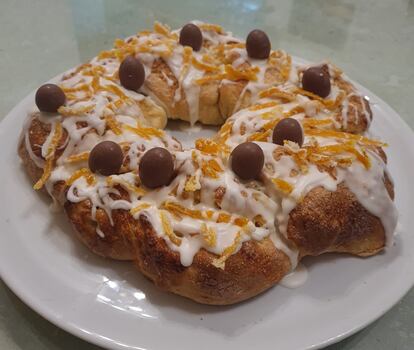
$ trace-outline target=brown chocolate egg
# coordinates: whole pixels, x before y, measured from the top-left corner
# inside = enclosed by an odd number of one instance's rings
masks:
[[[304,71],[302,78],[302,85],[303,89],[313,93],[323,98],[327,97],[330,93],[331,89],[330,76],[328,68],[325,64],[324,66],[311,67]]]
[[[199,51],[202,45],[203,37],[202,38],[202,33],[198,26],[194,24],[190,23],[188,23],[181,29],[180,34],[179,41],[181,45],[186,46],[190,46],[195,51]]]
[[[273,143],[280,145],[284,145],[284,141],[291,141],[297,143],[301,147],[303,144],[304,139],[303,130],[300,124],[296,119],[290,118],[285,118],[278,122],[273,131],[272,140],[273,138]]]
[[[119,78],[122,85],[124,87],[127,89],[136,91],[142,86],[145,80],[145,72],[143,64],[139,60],[133,56],[127,56],[122,62],[119,68]]]
[[[269,39],[266,33],[259,29],[255,29],[248,34],[246,41],[246,49],[249,57],[257,59],[266,59],[269,57],[271,49],[271,44]]]
[[[233,150],[230,157],[231,161],[231,167],[235,174],[244,180],[251,180],[257,178],[261,172],[264,164],[264,154],[262,149],[256,143],[250,142],[247,142],[240,144],[236,147]]]
[[[66,100],[66,97],[62,89],[58,86],[54,84],[43,84],[37,91],[35,96],[35,100],[36,104],[40,111],[44,112],[55,113],[57,112],[58,108],[64,105]]]
[[[155,188],[167,185],[169,184],[173,176],[174,170],[174,160],[170,152],[164,148],[159,147],[155,147],[147,151],[142,157],[139,164],[139,176],[142,183],[145,187],[151,188]]]
[[[117,143],[110,141],[103,141],[98,144],[94,147],[90,153],[88,162],[90,170],[95,173],[98,173],[107,176],[112,175],[118,173],[122,165],[123,161],[123,153],[121,147]]]

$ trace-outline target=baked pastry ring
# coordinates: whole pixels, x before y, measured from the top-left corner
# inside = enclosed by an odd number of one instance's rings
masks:
[[[162,288],[202,303],[222,305],[236,303],[254,296],[274,285],[295,268],[301,257],[339,251],[365,257],[375,254],[391,243],[397,216],[393,201],[393,185],[387,172],[383,143],[363,136],[373,118],[368,102],[336,67],[329,63],[309,66],[296,66],[286,52],[266,50],[266,40],[260,38],[246,44],[218,26],[194,21],[189,27],[196,32],[188,39],[184,34],[188,27],[174,31],[156,22],[153,31],[142,32],[125,40],[116,40],[114,49],[100,53],[97,57],[64,75],[58,86],[42,86],[35,97],[38,108],[29,113],[19,145],[19,154],[36,190],[44,187],[56,203],[62,205],[80,240],[97,255],[120,260],[133,260],[140,271]],[[198,139],[192,149],[186,149],[163,129],[168,118],[221,126],[214,139]],[[253,58],[261,55],[264,48],[266,58]]]

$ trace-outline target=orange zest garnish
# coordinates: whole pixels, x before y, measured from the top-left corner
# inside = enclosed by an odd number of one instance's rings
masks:
[[[62,126],[60,122],[57,122],[54,126],[54,133],[51,140],[45,157],[46,161],[41,178],[34,184],[33,189],[37,190],[41,189],[49,178],[51,174],[54,162],[55,152],[58,146],[60,140],[62,136],[63,132]]]
[[[110,177],[107,177],[106,182],[108,186],[119,185],[123,187],[127,190],[135,193],[138,195],[143,195],[147,192],[144,189],[137,186],[121,178],[112,176],[108,176]]]
[[[172,38],[177,39],[177,35],[172,33],[171,32],[170,28],[168,26],[156,21],[154,24],[154,32],[165,36],[169,38]]]
[[[250,135],[247,139],[249,141],[261,141],[265,142],[269,139],[271,132],[270,130],[266,130],[265,132],[257,132]]]
[[[223,34],[224,33],[222,27],[218,25],[214,24],[210,24],[204,23],[197,26],[202,30],[207,31],[213,31],[219,34]]]
[[[96,183],[96,179],[95,177],[88,168],[81,168],[73,173],[70,178],[66,180],[66,185],[69,186],[73,184],[76,180],[82,177],[85,177],[86,181],[87,181],[88,185],[93,185]]]
[[[130,210],[131,215],[134,215],[138,213],[143,210],[148,208],[151,207],[151,204],[147,203],[142,203],[135,207]]]
[[[194,56],[192,59],[192,63],[195,68],[209,72],[217,72],[221,69],[217,66],[211,65],[212,64],[207,64],[203,62],[198,61]]]
[[[65,161],[67,163],[72,163],[84,161],[87,161],[89,157],[89,152],[86,151],[79,154],[69,156]]]
[[[40,179],[34,184],[33,188],[36,190],[37,190],[41,189],[49,178],[51,174],[54,159],[52,158],[50,158],[46,160],[45,166],[43,170],[43,173]]]
[[[66,88],[62,86],[61,85],[61,89],[65,92],[65,94],[69,93],[78,92],[82,91],[85,92],[89,91],[89,85],[85,84],[83,84],[70,88]]]
[[[193,192],[197,190],[201,189],[201,185],[198,180],[196,176],[190,176],[186,181],[184,188],[184,191],[189,192]]]
[[[122,133],[121,126],[113,116],[107,116],[105,119],[107,125],[110,130],[112,130],[115,135],[121,135]]]
[[[370,139],[361,135],[332,130],[327,130],[317,129],[305,127],[305,134],[311,136],[330,137],[340,139],[351,140],[365,145],[380,146],[386,146],[386,144],[379,141]]]
[[[227,213],[221,212],[220,212],[217,218],[216,222],[219,223],[229,223],[231,218],[231,215]]]
[[[196,219],[203,219],[203,217],[201,211],[186,208],[175,202],[167,201],[162,204],[162,208],[168,211],[172,214],[179,217],[182,216],[187,216]]]
[[[204,223],[202,223],[201,228],[200,230],[204,240],[210,248],[216,246],[217,239],[215,230],[213,228],[209,227]]]
[[[236,69],[231,65],[226,65],[225,68],[226,75],[228,79],[233,80],[244,80],[257,81],[257,73],[259,73],[260,69],[258,69],[260,68],[255,66],[240,70]]]
[[[307,118],[302,121],[302,125],[305,127],[309,127],[326,126],[330,125],[334,122],[333,121],[332,119],[315,119]]]
[[[195,147],[200,151],[211,155],[217,155],[222,149],[222,145],[212,140],[208,139],[197,139],[195,143]]]
[[[250,109],[248,110],[255,111],[263,109],[270,108],[278,106],[278,103],[273,101],[269,101],[269,102],[262,103],[260,104],[256,104],[248,108]]]
[[[353,154],[357,159],[359,161],[364,165],[366,169],[370,168],[371,164],[370,160],[367,155],[360,152],[356,149],[352,143],[345,143],[343,144],[331,145],[319,147],[318,151],[322,153],[326,152],[329,153],[343,153],[347,152]]]
[[[234,220],[234,224],[240,227],[243,227],[247,225],[249,221],[247,218],[243,217],[239,217]]]
[[[161,130],[155,128],[149,127],[143,127],[139,126],[137,127],[133,127],[129,125],[123,124],[123,128],[136,134],[141,137],[145,139],[149,139],[152,137],[156,137],[160,138],[164,136],[164,132]]]
[[[271,87],[270,89],[264,90],[259,93],[259,97],[264,98],[269,97],[276,98],[288,101],[290,102],[295,100],[296,96],[294,94],[287,92],[281,90],[275,87]]]
[[[165,233],[172,243],[176,245],[176,246],[180,246],[182,241],[181,240],[180,238],[176,236],[172,228],[169,220],[165,211],[161,210],[160,213],[160,217],[163,229]]]
[[[210,83],[212,81],[225,79],[227,75],[224,73],[218,73],[220,74],[207,75],[201,78],[195,80],[195,83],[199,85],[202,85]]]
[[[63,106],[59,107],[58,112],[60,114],[65,117],[75,116],[79,116],[84,115],[92,111],[95,107],[95,105],[87,105],[89,106],[75,107],[69,107]]]
[[[216,267],[224,270],[226,261],[231,255],[235,253],[241,241],[241,231],[237,232],[236,236],[232,245],[224,249],[223,253],[220,256],[220,257],[213,260],[212,264]]]
[[[211,159],[207,161],[203,160],[202,163],[201,168],[203,175],[212,178],[216,179],[219,177],[218,173],[223,172],[223,170],[220,166],[215,159]]]
[[[275,184],[279,190],[285,194],[289,194],[293,191],[293,187],[291,184],[284,180],[277,178],[273,178],[272,181]]]
[[[218,134],[217,138],[216,136],[218,142],[223,143],[226,141],[231,134],[232,132],[233,122],[231,121],[226,121],[222,126],[219,131]]]

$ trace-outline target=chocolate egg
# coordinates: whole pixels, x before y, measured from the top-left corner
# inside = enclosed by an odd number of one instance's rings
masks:
[[[123,153],[121,147],[117,143],[110,141],[103,141],[98,144],[94,147],[90,153],[88,162],[90,170],[95,173],[98,173],[107,176],[112,175],[118,173],[123,162]]]
[[[155,188],[167,185],[169,184],[173,176],[174,170],[174,161],[172,156],[170,152],[164,148],[159,147],[155,147],[147,151],[142,157],[139,164],[139,176],[142,183],[145,187],[151,188]]]
[[[133,56],[127,56],[122,62],[119,68],[119,78],[121,83],[124,88],[131,90],[137,90],[143,85],[145,78],[145,72],[143,64],[139,60]]]
[[[325,64],[324,66],[311,67],[304,71],[302,78],[302,87],[306,90],[315,94],[323,98],[327,97],[330,93],[331,89],[330,76],[328,68]]]
[[[58,86],[54,84],[43,84],[37,91],[35,96],[35,100],[36,104],[40,111],[45,112],[56,113],[59,107],[63,106],[65,104],[66,98],[64,93],[62,89]]]
[[[231,167],[235,174],[244,180],[251,180],[257,178],[261,171],[263,167],[264,163],[264,154],[262,149],[256,144],[252,142],[247,142],[240,144],[236,147],[233,150],[230,157],[231,161]]]
[[[276,126],[273,131],[272,140],[273,138],[273,143],[280,145],[284,145],[284,141],[291,141],[297,143],[301,147],[304,139],[303,130],[300,124],[296,119],[290,118],[285,118],[278,122]]]
[[[259,29],[255,29],[248,34],[246,41],[246,49],[249,57],[257,59],[266,59],[269,57],[271,49],[271,44],[269,39],[266,33]]]
[[[190,46],[195,51],[199,51],[202,45],[203,37],[202,38],[202,33],[198,26],[194,24],[190,23],[188,23],[181,29],[180,34],[179,41],[181,45],[186,46]]]

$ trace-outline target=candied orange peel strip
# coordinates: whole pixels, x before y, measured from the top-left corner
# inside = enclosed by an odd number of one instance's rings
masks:
[[[210,248],[211,247],[215,247],[217,243],[217,235],[215,230],[211,227],[204,223],[202,223],[200,231],[204,240]]]
[[[192,65],[196,68],[200,70],[204,70],[205,71],[214,73],[220,71],[220,67],[209,64],[207,64],[203,62],[198,61],[194,56],[192,59]]]
[[[136,134],[141,137],[145,139],[151,139],[152,137],[156,137],[161,138],[164,136],[164,132],[161,130],[155,128],[149,127],[143,127],[141,126],[133,127],[129,125],[123,124],[123,128]]]
[[[193,175],[188,178],[185,183],[184,190],[187,192],[194,192],[200,189],[201,189],[201,185],[196,176]]]
[[[69,93],[78,92],[88,92],[90,88],[88,84],[82,83],[82,84],[70,88],[62,86],[60,86],[61,88],[65,93],[65,94]]]
[[[151,204],[147,203],[142,203],[140,204],[135,207],[131,209],[130,210],[131,215],[134,215],[142,211],[143,210],[148,208],[151,207]]]
[[[197,26],[202,30],[207,31],[213,31],[219,34],[223,34],[224,33],[223,29],[220,25],[204,23]]]
[[[308,91],[301,88],[296,88],[294,92],[308,97],[314,100],[316,100],[323,104],[325,107],[331,110],[334,110],[340,106],[346,95],[343,91],[340,91],[338,95],[335,100],[327,100],[313,93]]]
[[[282,179],[278,178],[273,178],[272,181],[277,187],[280,191],[287,195],[291,193],[293,190],[293,186],[288,182]]]
[[[122,133],[121,127],[120,125],[114,117],[115,116],[108,116],[104,118],[108,127],[115,135],[121,135]]]
[[[89,152],[87,151],[81,153],[69,156],[65,161],[67,163],[72,163],[84,161],[87,161],[89,157]]]
[[[254,111],[260,110],[268,108],[276,107],[280,105],[276,102],[274,101],[270,101],[268,102],[263,103],[252,105],[254,106],[249,107],[249,110]]]
[[[79,116],[84,115],[90,112],[95,108],[94,104],[91,105],[79,107],[71,107],[63,106],[59,107],[58,112],[60,114],[65,117],[75,116]]]
[[[157,21],[155,21],[154,26],[154,32],[165,36],[169,38],[172,38],[177,39],[177,35],[171,33],[171,29],[168,26],[161,23]]]
[[[34,184],[33,188],[36,190],[37,190],[41,189],[49,178],[50,177],[53,166],[53,163],[54,159],[52,158],[50,158],[46,160],[45,166],[43,170],[43,173],[40,179]]]
[[[225,153],[226,154],[230,152],[229,148],[227,145],[220,143],[213,141],[215,140],[201,138],[196,140],[195,144],[195,148],[204,153],[212,155],[217,155],[221,152]]]
[[[235,253],[241,241],[241,231],[237,232],[236,236],[232,245],[224,249],[223,253],[220,256],[220,257],[213,260],[212,264],[216,267],[224,270],[225,266],[225,263],[228,258]]]
[[[222,126],[219,131],[216,137],[217,142],[225,144],[223,143],[228,139],[232,132],[233,125],[233,121],[226,121]]]
[[[166,210],[172,214],[179,217],[183,216],[187,216],[192,218],[195,219],[203,219],[203,216],[201,211],[186,208],[175,202],[167,201],[166,201],[162,204],[162,208]]]
[[[180,246],[182,241],[174,232],[170,222],[165,211],[161,210],[160,213],[159,213],[163,229],[165,233],[172,243],[176,245],[176,246]]]
[[[343,143],[345,144],[340,144],[324,146],[318,148],[318,151],[324,153],[322,152],[335,153],[343,153],[347,152],[353,154],[357,159],[359,161],[364,165],[366,169],[369,169],[371,165],[370,159],[367,155],[360,152],[355,148],[353,143]]]
[[[306,127],[307,126],[305,123],[305,134],[311,136],[330,137],[339,139],[343,139],[357,142],[358,143],[369,146],[387,146],[387,144],[380,141],[371,139],[357,134],[352,134],[344,132],[332,130],[319,129]]]
[[[240,70],[235,68],[231,65],[226,65],[225,68],[225,72],[228,79],[233,80],[244,80],[257,81],[257,73],[259,73],[260,69],[258,69],[260,68],[255,66]]]
[[[231,215],[227,213],[223,212],[220,212],[216,220],[217,223],[229,223],[231,219]]]
[[[108,176],[106,180],[107,185],[110,186],[119,185],[123,187],[127,190],[131,192],[133,192],[139,195],[143,195],[147,192],[142,188],[137,186],[121,178],[112,176]]]
[[[40,178],[34,185],[33,188],[37,190],[41,189],[49,178],[51,174],[53,167],[55,155],[55,152],[58,146],[60,140],[63,134],[63,129],[61,123],[57,121],[54,128],[54,133],[51,140],[45,157],[46,161],[42,176]]]
[[[96,184],[96,178],[88,168],[81,168],[73,173],[70,177],[70,178],[66,180],[66,185],[69,186],[73,184],[76,180],[82,177],[85,177],[86,180],[88,185],[92,185]]]
[[[210,83],[212,81],[220,80],[225,79],[227,75],[224,73],[221,73],[217,74],[207,75],[201,78],[195,80],[195,83],[199,85],[202,85]]]
[[[211,178],[216,179],[219,177],[219,173],[223,172],[223,170],[216,160],[214,159],[207,160],[209,161],[202,160],[201,168],[203,175]]]
[[[268,97],[281,99],[290,102],[296,100],[296,96],[294,94],[287,92],[281,90],[276,87],[271,87],[271,88],[264,90],[259,93],[259,97],[264,98],[268,98]]]
[[[313,127],[328,126],[333,124],[333,120],[331,119],[319,119],[307,118],[302,121],[302,125],[306,128],[307,127]]]
[[[264,132],[257,132],[250,135],[247,139],[249,141],[260,141],[265,142],[269,139],[271,132],[272,131],[268,130]]]

